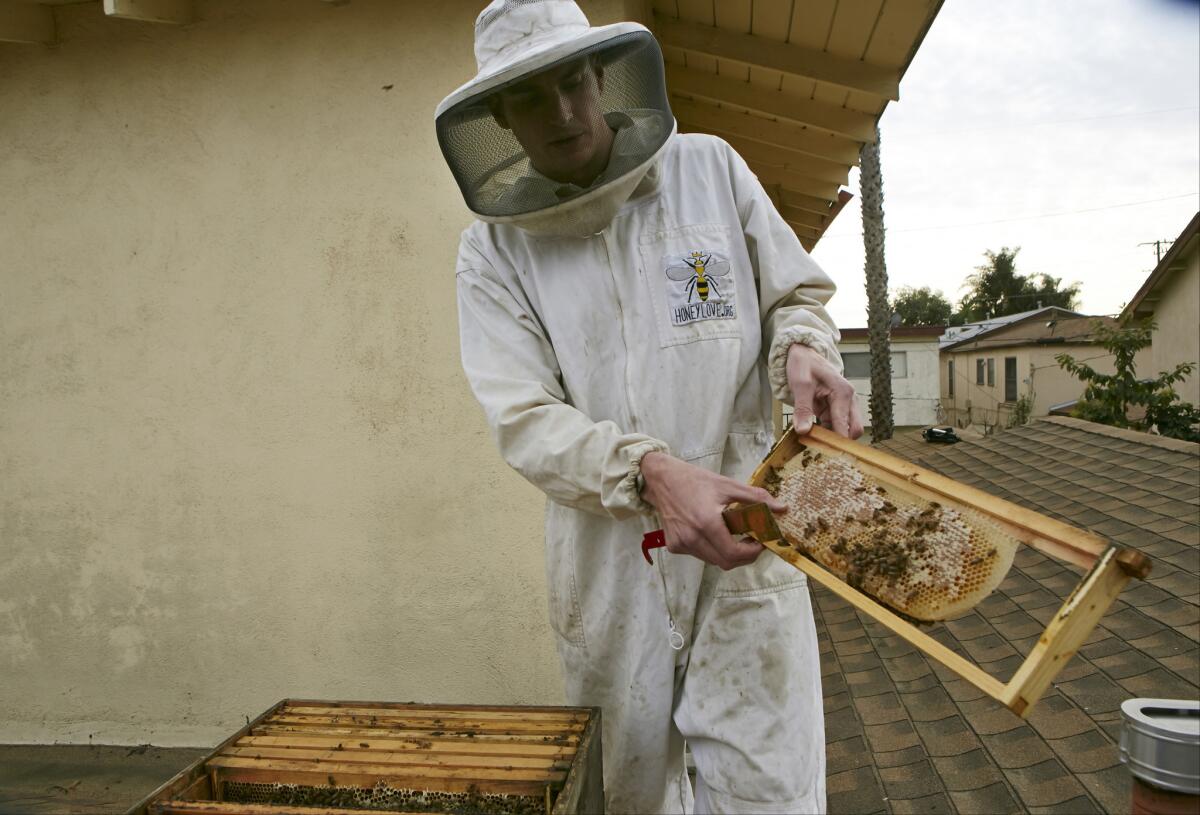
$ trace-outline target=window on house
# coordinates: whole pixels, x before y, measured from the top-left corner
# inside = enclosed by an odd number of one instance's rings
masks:
[[[948,360],[948,384],[947,393],[950,398],[954,398],[955,394],[955,365],[954,360]]]
[[[985,361],[982,357],[976,360],[976,385],[983,385],[985,381]]]
[[[845,379],[870,379],[870,352],[848,352],[842,354]],[[892,379],[907,377],[907,363],[906,352],[893,352],[891,356],[892,372]]]
[[[1005,393],[1004,400],[1007,402],[1013,402],[1017,401],[1017,357],[1005,357]]]
[[[995,386],[995,358],[987,358],[987,384],[990,388]]]

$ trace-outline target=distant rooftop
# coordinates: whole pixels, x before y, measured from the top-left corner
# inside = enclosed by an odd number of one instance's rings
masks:
[[[944,349],[950,346],[959,344],[992,331],[1044,313],[1057,313],[1062,316],[1081,317],[1085,315],[1055,306],[1049,306],[994,318],[961,326],[948,327],[940,340],[940,348]]]

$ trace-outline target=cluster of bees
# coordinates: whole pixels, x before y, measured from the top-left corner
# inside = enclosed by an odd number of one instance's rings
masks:
[[[920,621],[943,619],[968,610],[999,584],[1009,567],[1018,542],[983,517],[967,509],[948,507],[894,487],[890,489],[858,469],[850,456],[812,450],[802,445],[800,453],[780,467],[772,467],[763,480],[763,487],[789,505],[789,512],[777,520],[789,544],[809,555],[853,587],[872,596],[906,616]]]
[[[403,789],[389,786],[381,781],[372,788],[238,782],[226,782],[223,788],[225,800],[233,802],[293,806],[326,807],[382,812],[426,813],[449,813],[456,815],[546,815],[546,801],[543,797],[508,795],[482,792],[473,784],[463,793],[438,791]]]

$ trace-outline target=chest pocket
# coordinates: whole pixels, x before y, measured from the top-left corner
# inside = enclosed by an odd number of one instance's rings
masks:
[[[666,347],[704,340],[740,337],[739,312],[743,307],[737,282],[740,259],[731,253],[730,228],[722,223],[681,227],[659,233],[640,247],[642,266],[654,311],[654,319],[661,346]]]

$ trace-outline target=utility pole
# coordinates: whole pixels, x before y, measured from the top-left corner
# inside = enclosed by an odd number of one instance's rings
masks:
[[[1158,240],[1156,241],[1139,243],[1138,246],[1146,246],[1151,245],[1155,246],[1156,256],[1156,265],[1161,262],[1162,254],[1162,250],[1164,246],[1169,246],[1175,242],[1172,240]]]

